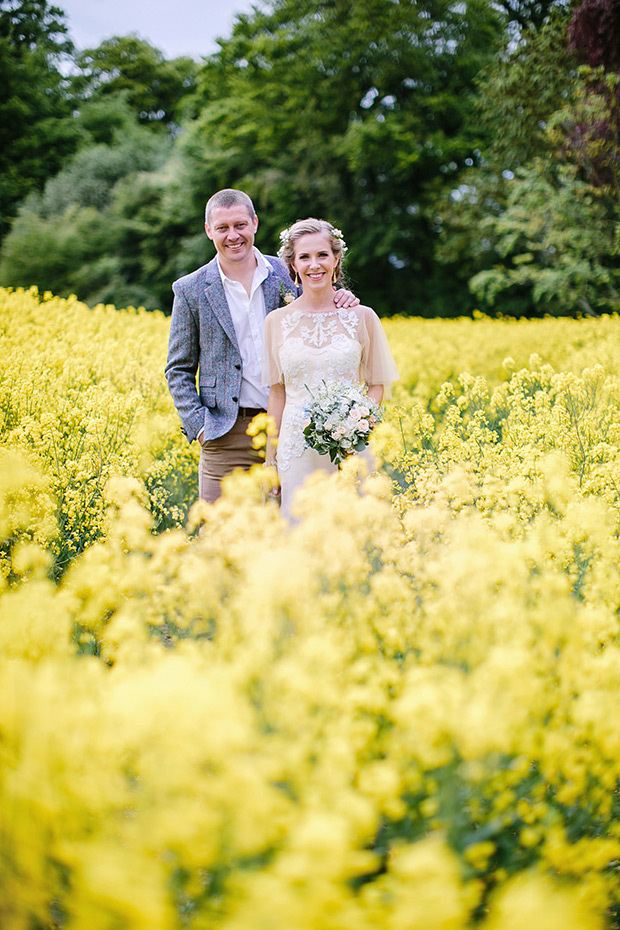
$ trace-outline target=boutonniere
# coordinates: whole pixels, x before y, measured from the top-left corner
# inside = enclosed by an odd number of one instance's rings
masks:
[[[281,280],[279,283],[280,299],[280,307],[291,303],[296,299],[296,294],[291,290],[286,288],[283,282]]]

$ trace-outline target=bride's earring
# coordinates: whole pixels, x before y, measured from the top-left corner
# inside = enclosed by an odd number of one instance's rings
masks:
[[[299,277],[298,274],[297,270],[295,270],[295,274],[294,281],[296,287],[299,287],[300,285]]]
[[[335,267],[332,274],[332,283],[335,284],[337,283],[339,278],[339,273],[338,271]]]

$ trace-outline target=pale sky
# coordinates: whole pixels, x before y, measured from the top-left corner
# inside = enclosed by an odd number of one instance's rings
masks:
[[[79,49],[96,47],[109,36],[135,33],[163,52],[167,59],[187,55],[198,59],[217,51],[216,38],[229,36],[237,13],[251,12],[253,5],[262,6],[260,0],[63,0],[62,0],[54,0],[53,4],[59,7],[66,13],[70,36]]]

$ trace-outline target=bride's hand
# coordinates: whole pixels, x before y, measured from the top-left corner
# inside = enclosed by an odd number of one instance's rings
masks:
[[[274,475],[275,480],[270,477],[271,486],[269,488],[266,492],[266,498],[279,501],[281,494],[281,490],[277,474],[277,465],[275,461],[263,462],[263,468],[273,468],[275,474]]]

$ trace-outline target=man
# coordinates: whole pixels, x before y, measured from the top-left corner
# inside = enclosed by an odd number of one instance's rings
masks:
[[[283,304],[286,294],[297,296],[298,291],[282,261],[275,257],[262,255],[253,244],[258,221],[251,199],[242,191],[227,189],[215,193],[206,204],[205,229],[216,250],[215,259],[173,283],[174,295],[166,375],[170,392],[182,423],[182,429],[190,443],[196,439],[200,442],[199,497],[212,503],[220,496],[222,479],[238,467],[246,469],[260,461],[246,432],[252,418],[267,408],[268,388],[262,385],[261,368],[263,327],[265,315]],[[347,290],[334,291],[334,305],[340,308],[355,305],[360,302]]]

